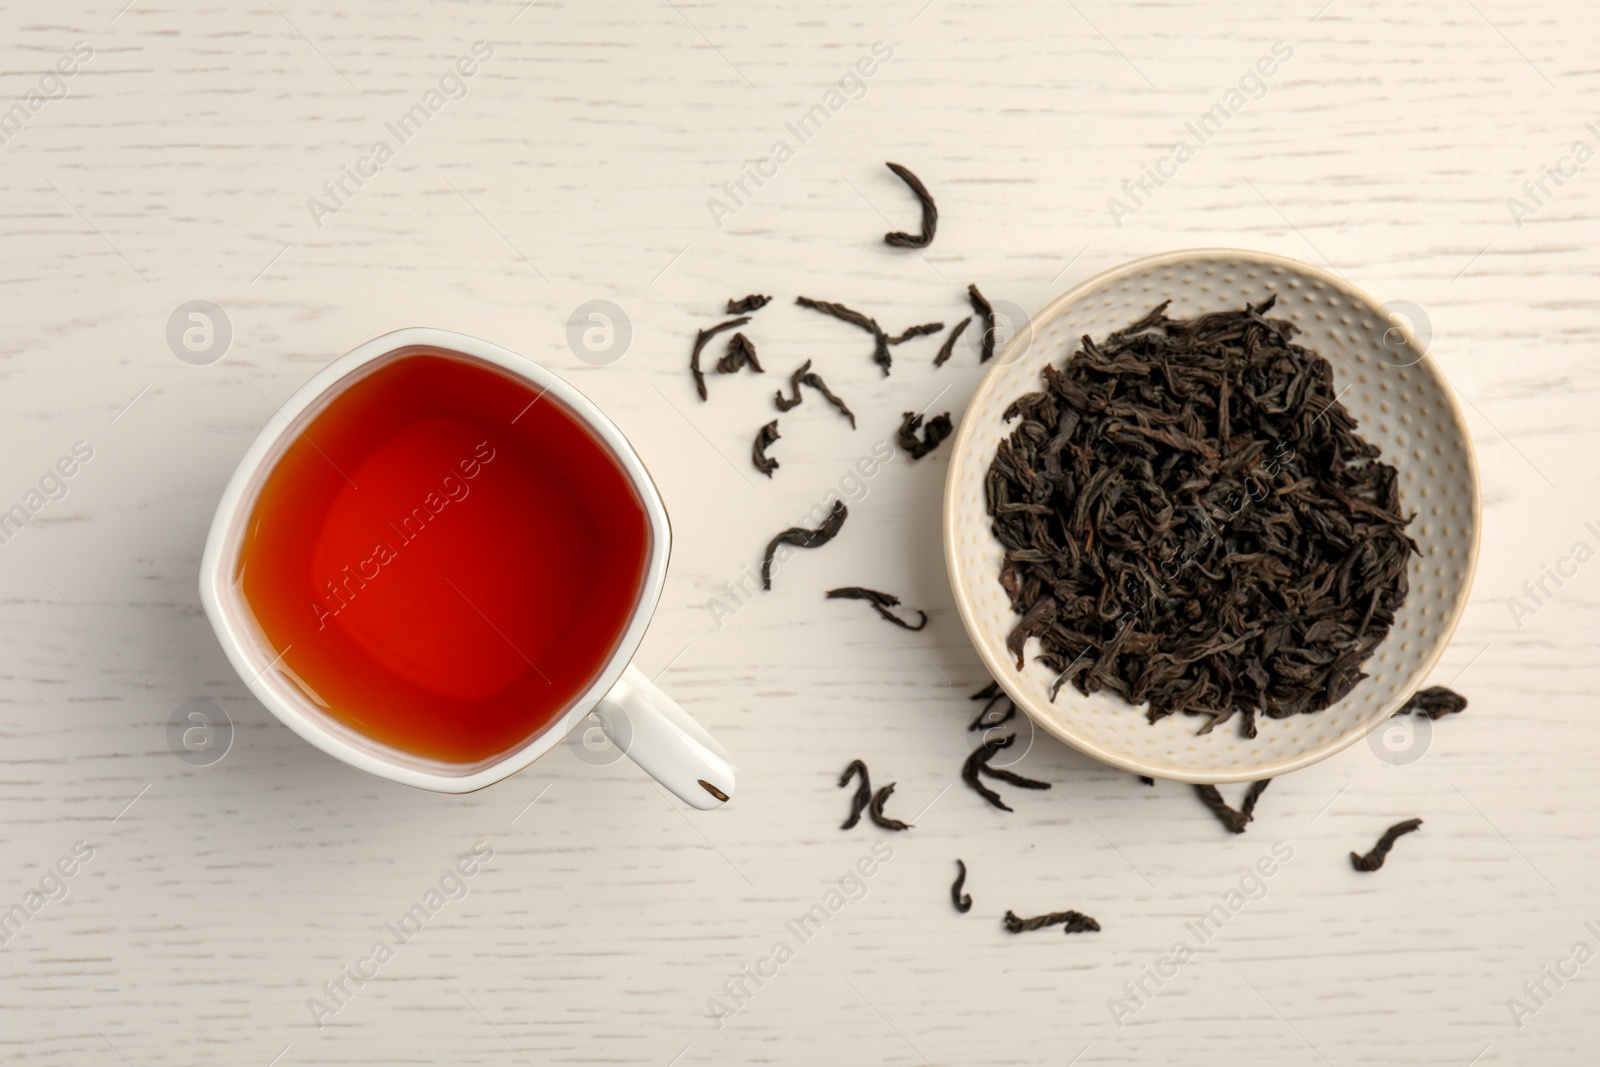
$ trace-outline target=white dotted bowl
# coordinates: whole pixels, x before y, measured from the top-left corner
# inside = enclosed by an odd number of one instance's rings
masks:
[[[1443,374],[1411,333],[1374,299],[1333,274],[1287,258],[1249,250],[1184,250],[1140,259],[1098,275],[1051,302],[1000,353],[970,403],[955,441],[944,503],[945,550],[950,579],[964,624],[991,674],[1020,708],[1056,737],[1101,761],[1139,774],[1198,783],[1252,781],[1306,767],[1354,743],[1385,720],[1422,682],[1445,648],[1464,609],[1478,554],[1481,520],[1477,472],[1466,424]],[[1423,552],[1410,563],[1410,592],[1389,634],[1363,667],[1368,674],[1344,700],[1321,712],[1282,719],[1258,717],[1258,738],[1244,740],[1234,719],[1204,736],[1195,733],[1204,720],[1179,713],[1149,724],[1144,710],[1109,692],[1087,697],[1065,684],[1052,704],[1047,695],[1054,674],[1034,659],[1039,642],[1029,639],[1024,670],[1017,670],[1004,641],[1018,621],[998,580],[1003,553],[985,509],[984,475],[1008,430],[1001,413],[1016,397],[1041,388],[1040,370],[1069,356],[1085,333],[1097,338],[1129,324],[1169,297],[1174,318],[1236,308],[1278,296],[1272,315],[1290,319],[1304,332],[1295,339],[1330,360],[1340,398],[1359,423],[1359,431],[1399,469],[1402,510],[1416,515],[1408,530]]]

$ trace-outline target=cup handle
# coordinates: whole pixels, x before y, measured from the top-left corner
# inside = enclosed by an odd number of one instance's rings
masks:
[[[631,663],[595,712],[607,737],[643,770],[694,809],[712,810],[729,801],[735,787],[735,764],[723,748],[671,698]]]

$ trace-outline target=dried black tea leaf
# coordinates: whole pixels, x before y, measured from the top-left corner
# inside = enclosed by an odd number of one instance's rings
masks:
[[[962,780],[994,807],[1009,812],[1013,811],[1001,798],[999,794],[990,789],[980,781],[978,776],[979,770],[994,754],[1011,744],[1015,734],[985,742],[970,754],[964,762],[961,774]]]
[[[1152,777],[1140,775],[1139,779],[1144,785],[1153,787],[1155,785],[1155,781]]]
[[[777,428],[778,420],[774,419],[759,430],[753,445],[752,454],[755,467],[770,478],[773,471],[779,467],[778,461],[765,455],[765,449],[781,438]]]
[[[867,331],[873,336],[875,345],[872,360],[882,368],[884,375],[888,375],[892,361],[887,336],[875,320],[844,305],[800,296],[796,301],[800,306],[816,310]]]
[[[991,681],[990,684],[971,696],[970,700],[985,700],[986,704],[969,726],[969,731],[985,730],[999,726],[1013,718],[1017,711],[1016,706],[1003,691],[997,682]],[[998,718],[989,718],[990,710],[1003,699],[1007,707]]]
[[[783,544],[801,548],[816,548],[826,544],[836,537],[848,516],[848,509],[842,501],[837,501],[829,515],[816,530],[809,530],[802,527],[792,527],[781,532],[767,545],[762,564],[762,586],[764,590],[771,590],[771,571],[778,547]]]
[[[1023,788],[1038,790],[1051,789],[1050,783],[1028,778],[1004,768],[992,767],[985,763],[978,767],[981,773],[997,779],[1002,780]]]
[[[893,793],[896,783],[890,783],[877,791],[873,796],[868,808],[869,817],[875,825],[893,831],[901,831],[910,829],[912,825],[885,815],[882,807]]]
[[[1415,712],[1423,714],[1435,721],[1447,714],[1460,713],[1468,704],[1467,698],[1446,687],[1436,686],[1424,689],[1410,697],[1402,707],[1396,711],[1392,717]]]
[[[900,232],[885,233],[885,242],[893,246],[907,248],[923,248],[928,246],[935,236],[938,214],[934,200],[924,184],[908,169],[896,163],[890,162],[885,166],[903,180],[915,195],[921,207],[921,233],[917,235]]]
[[[1043,369],[1041,390],[1018,398],[1004,413],[1016,426],[998,447],[985,481],[986,506],[1005,556],[999,579],[1022,622],[1009,645],[1016,654],[1031,636],[1039,639],[1038,661],[1088,695],[1106,689],[1145,709],[1150,722],[1178,712],[1203,718],[1200,734],[1237,717],[1243,737],[1255,737],[1257,717],[1282,718],[1320,711],[1342,699],[1364,676],[1360,667],[1386,636],[1407,593],[1409,557],[1417,551],[1400,508],[1399,472],[1363,437],[1340,402],[1328,361],[1293,341],[1297,326],[1268,316],[1273,300],[1183,321],[1166,316],[1166,304],[1098,342],[1086,336],[1066,364]]]
[[[996,344],[995,318],[992,306],[973,283],[969,285],[968,293],[970,302],[979,320],[983,330],[981,343],[980,364],[988,362],[994,356]]]
[[[972,316],[968,316],[953,327],[950,333],[940,348],[934,360],[934,366],[940,366],[950,359],[953,353],[954,346],[965,329],[972,322]]]
[[[775,402],[777,409],[781,412],[786,412],[799,405],[803,399],[800,389],[801,384],[811,365],[811,361],[807,360],[791,375],[790,384],[793,396],[785,397],[781,389],[775,393]]]
[[[732,315],[740,315],[756,311],[765,306],[772,300],[772,296],[756,294],[752,294],[738,300],[730,299],[727,304],[726,313]]]
[[[1014,810],[1005,804],[1000,795],[987,787],[979,778],[979,773],[1028,789],[1050,789],[1050,784],[1025,777],[1005,769],[992,767],[988,762],[997,753],[1013,744],[1016,735],[1012,734],[1005,737],[985,742],[970,754],[964,762],[961,774],[963,781],[993,806],[1008,812]]]
[[[847,786],[852,777],[859,775],[858,788],[852,800],[850,814],[846,821],[841,825],[841,829],[848,830],[854,828],[859,822],[861,815],[868,807],[872,798],[872,793],[867,768],[862,760],[856,759],[849,764],[839,779],[839,788]]]
[[[1243,834],[1249,822],[1253,821],[1253,812],[1257,802],[1272,779],[1268,778],[1251,783],[1239,810],[1231,809],[1214,785],[1198,785],[1194,787],[1197,795],[1205,805],[1229,831],[1235,834]]]
[[[910,339],[920,336],[925,336],[935,334],[941,331],[944,327],[944,323],[928,323],[909,327],[901,335],[887,337],[888,345],[898,345]]]
[[[733,335],[729,340],[725,356],[720,358],[716,366],[717,372],[724,374],[735,373],[747,365],[751,367],[758,373],[764,372],[758,361],[755,347],[745,334],[741,332]]]
[[[1260,797],[1265,791],[1272,779],[1268,778],[1251,783],[1240,806],[1239,813],[1247,823],[1253,820],[1253,812]]]
[[[814,372],[808,372],[801,377],[802,383],[815,389],[823,395],[825,399],[850,421],[852,429],[856,428],[855,416],[842,399],[832,393],[822,378]]]
[[[1064,934],[1101,931],[1099,923],[1094,919],[1075,910],[1047,914],[1027,919],[1020,918],[1008,909],[1002,924],[1012,934],[1036,930],[1058,924],[1064,924]]]
[[[970,895],[962,892],[967,873],[964,862],[958,858],[956,861],[958,866],[958,875],[951,887],[951,895],[952,901],[957,911],[963,913],[970,912],[972,905],[972,899]]]
[[[873,319],[864,314],[837,303],[817,300],[800,295],[795,302],[800,306],[819,311],[873,334],[881,335],[883,332]]]
[[[919,609],[913,609],[919,617],[917,624],[913,625],[893,613],[890,609],[900,606],[899,598],[883,592],[861,587],[843,587],[827,591],[826,599],[856,599],[869,603],[880,617],[897,626],[910,631],[920,631],[927,625],[927,615]]]
[[[1352,865],[1357,871],[1372,872],[1382,868],[1387,855],[1399,837],[1417,830],[1421,827],[1423,820],[1419,818],[1414,818],[1396,824],[1385,831],[1371,851],[1363,856],[1354,852],[1350,853]]]
[[[690,368],[700,400],[706,401],[708,396],[704,375],[700,367],[700,355],[707,342],[721,332],[741,326],[750,321],[747,315],[698,331],[692,350]]]
[[[896,436],[897,443],[909,452],[913,459],[919,459],[936,449],[940,443],[954,432],[949,412],[932,417],[923,427],[923,415],[906,411]],[[918,440],[917,431],[922,428],[922,438]]]
[[[790,386],[793,396],[785,397],[780,389],[775,395],[775,404],[780,412],[785,412],[799,405],[803,399],[800,387],[803,384],[815,389],[850,421],[853,430],[856,426],[855,416],[844,401],[834,394],[819,375],[810,371],[811,361],[807,360],[791,375]]]

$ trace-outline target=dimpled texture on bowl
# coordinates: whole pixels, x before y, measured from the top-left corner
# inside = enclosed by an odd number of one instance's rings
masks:
[[[1385,720],[1419,685],[1442,653],[1465,605],[1478,552],[1480,517],[1476,470],[1468,433],[1448,383],[1411,334],[1374,300],[1328,272],[1270,254],[1227,250],[1200,250],[1152,256],[1103,273],[1049,304],[998,356],[963,417],[945,492],[945,542],[948,568],[963,621],[991,673],[1018,705],[1056,737],[1103,761],[1140,774],[1192,782],[1250,781],[1304,767],[1349,746]],[[1359,433],[1382,450],[1382,460],[1399,468],[1402,511],[1415,516],[1407,530],[1422,551],[1410,561],[1410,591],[1388,635],[1362,667],[1367,675],[1344,700],[1320,712],[1281,719],[1258,717],[1258,738],[1242,738],[1237,718],[1199,736],[1203,718],[1178,713],[1149,724],[1144,709],[1105,691],[1086,698],[1068,683],[1051,704],[1047,695],[1054,673],[1035,661],[1038,639],[1029,639],[1021,672],[1004,644],[1017,619],[998,580],[1003,554],[985,510],[984,480],[999,443],[1014,428],[1001,415],[1016,397],[1040,389],[1043,366],[1065,361],[1084,334],[1099,338],[1138,319],[1170,297],[1169,316],[1181,319],[1256,303],[1277,294],[1270,316],[1288,319],[1302,330],[1295,341],[1320,353],[1332,364],[1336,393],[1357,421]]]

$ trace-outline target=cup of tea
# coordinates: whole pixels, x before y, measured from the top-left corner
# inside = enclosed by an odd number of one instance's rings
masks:
[[[695,809],[715,809],[733,795],[735,767],[724,749],[631,662],[662,592],[670,549],[670,526],[663,502],[641,459],[615,425],[576,389],[539,364],[491,343],[449,331],[411,327],[376,338],[332,362],[292,396],[250,446],[224,492],[207,538],[200,574],[201,600],[225,653],[254,696],[301,737],[347,764],[397,782],[450,794],[476,790],[512,775],[553,748],[592,713],[613,742],[655,779]]]

